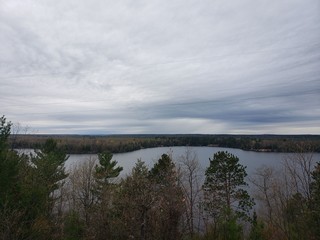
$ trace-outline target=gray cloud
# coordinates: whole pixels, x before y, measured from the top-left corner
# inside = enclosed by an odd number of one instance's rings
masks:
[[[304,133],[319,134],[320,104],[320,3],[314,0],[255,1],[251,0],[239,1],[159,1],[79,1],[71,0],[60,2],[27,0],[29,1],[12,1],[0,2],[0,108],[9,120],[30,126],[42,133],[84,133],[88,134],[119,133]]]

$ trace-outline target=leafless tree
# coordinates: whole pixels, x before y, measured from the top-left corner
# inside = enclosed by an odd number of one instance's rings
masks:
[[[78,212],[84,219],[87,225],[89,223],[90,211],[97,198],[94,192],[96,187],[96,182],[94,177],[94,173],[95,169],[96,159],[90,157],[88,160],[74,167],[69,176],[69,182],[68,187],[70,192],[69,199],[69,208]]]
[[[277,170],[271,167],[263,166],[258,168],[249,181],[254,185],[252,189],[257,205],[258,209],[258,213],[261,219],[266,223],[270,237],[274,239],[282,239],[285,235],[287,231],[287,225],[283,214],[285,209],[286,203],[289,197],[286,182],[283,171],[283,169]]]
[[[285,168],[288,183],[293,194],[298,193],[309,200],[310,200],[311,194],[310,188],[312,180],[312,174],[311,174],[314,169],[315,163],[314,155],[312,149],[307,145],[303,145],[299,144],[301,145],[296,145],[296,151],[292,154],[288,154],[283,160],[284,170]]]
[[[29,133],[30,135],[30,127],[28,126],[23,126],[19,123],[16,123],[12,125],[10,137],[11,143],[11,148],[12,150],[16,148],[16,145],[18,140],[18,136],[21,135],[25,135]]]
[[[203,173],[202,173],[197,154],[192,149],[188,147],[183,155],[179,158],[178,162],[179,168],[179,183],[183,191],[184,196],[185,210],[185,223],[187,230],[191,237],[195,236],[194,235],[195,231],[199,232],[201,223],[201,215],[199,206],[200,202],[201,192],[201,185]]]
[[[250,180],[253,185],[253,191],[259,208],[258,212],[268,227],[273,239],[289,239],[293,236],[297,236],[301,239],[304,238],[304,229],[307,229],[306,223],[300,223],[305,222],[302,218],[307,216],[309,210],[306,204],[311,198],[311,192],[310,188],[312,181],[312,171],[314,170],[315,160],[311,149],[306,146],[299,145],[296,149],[296,152],[288,154],[283,158],[282,164],[282,168],[277,170],[271,167],[264,166],[256,170],[253,176]]]

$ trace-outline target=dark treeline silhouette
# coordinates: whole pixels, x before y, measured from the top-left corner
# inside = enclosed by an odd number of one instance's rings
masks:
[[[16,134],[9,139],[13,148],[25,148],[38,149],[43,145],[47,138],[57,139],[58,147],[69,153],[99,153],[105,151],[116,153],[128,152],[145,148],[159,147],[164,146],[212,146],[232,148],[236,148],[253,151],[288,152],[296,152],[295,146],[302,143],[309,146],[313,152],[320,152],[320,135],[120,135],[100,136],[96,135],[92,136],[86,135],[42,135]]]
[[[320,239],[320,163],[315,163],[311,149],[305,142],[295,146],[296,151],[283,160],[283,168],[260,167],[252,176],[247,176],[246,167],[241,165],[238,157],[225,151],[216,152],[209,160],[209,167],[203,172],[200,168],[196,154],[189,148],[180,159],[173,160],[171,154],[163,154],[150,169],[141,160],[137,161],[130,174],[120,179],[119,175],[123,169],[112,158],[113,154],[106,151],[99,153],[96,159],[92,158],[66,172],[63,165],[68,159],[59,139],[47,138],[37,146],[35,153],[30,155],[18,154],[12,147],[12,142],[9,142],[11,123],[6,121],[5,117],[0,117],[0,239],[59,239],[63,240],[82,239],[149,239],[162,240],[187,239],[250,240],[263,239],[267,240]],[[248,189],[250,183],[250,190],[250,195]]]

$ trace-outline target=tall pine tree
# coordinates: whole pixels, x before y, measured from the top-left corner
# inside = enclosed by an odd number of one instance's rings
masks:
[[[228,152],[221,151],[214,154],[212,159],[210,159],[210,166],[206,169],[205,176],[205,182],[203,186],[204,194],[204,201],[203,203],[205,211],[213,222],[214,229],[213,230],[216,237],[224,239],[234,236],[238,236],[242,229],[237,224],[238,220],[250,220],[249,212],[253,205],[253,199],[251,198],[246,190],[247,184],[245,181],[247,174],[244,167],[239,162],[239,158]]]

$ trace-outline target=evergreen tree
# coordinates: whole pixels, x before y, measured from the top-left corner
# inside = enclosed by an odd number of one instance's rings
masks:
[[[151,238],[154,239],[179,239],[181,236],[179,229],[179,225],[183,212],[183,195],[182,190],[178,183],[178,178],[176,169],[171,157],[164,153],[158,161],[150,171],[150,179],[152,182],[152,187],[155,194],[156,199],[154,205],[157,206],[153,209],[152,216],[153,216],[152,221],[153,234]]]
[[[246,190],[247,184],[245,181],[247,174],[244,166],[241,165],[238,158],[232,154],[222,151],[214,154],[212,159],[210,159],[210,166],[206,169],[205,176],[205,182],[203,186],[204,194],[204,209],[205,211],[213,221],[214,228],[216,233],[221,229],[221,224],[227,226],[233,222],[237,225],[237,220],[250,220],[249,212],[253,205],[253,199],[251,198]],[[232,232],[227,230],[223,232],[228,235],[232,234]],[[222,239],[227,239],[229,238],[225,235]],[[239,230],[237,228],[233,227],[233,229]]]
[[[118,161],[112,160],[113,153],[106,152],[98,154],[99,164],[95,166],[95,172],[94,174],[96,182],[96,189],[94,189],[94,193],[98,200],[94,208],[93,213],[92,220],[96,219],[96,221],[92,223],[94,225],[91,234],[95,234],[95,239],[115,239],[114,233],[120,233],[116,228],[120,225],[115,223],[119,220],[114,209],[114,197],[115,193],[118,189],[118,184],[113,183],[111,179],[118,177],[123,168],[119,166],[116,167]]]
[[[8,148],[8,139],[10,135],[11,127],[12,126],[11,122],[7,122],[5,117],[3,115],[0,119],[0,239],[15,239],[21,237],[23,229],[22,223],[22,219],[24,212],[24,206],[20,204],[22,199],[21,188],[21,181],[19,176],[21,159],[19,155],[14,151]]]
[[[58,198],[59,200],[59,192],[56,191],[64,184],[64,180],[68,175],[65,171],[64,165],[68,157],[64,152],[59,149],[55,140],[50,138],[46,140],[45,144],[41,148],[40,150],[36,150],[36,155],[31,158],[32,165],[33,169],[32,176],[33,181],[33,185],[37,190],[38,197],[42,197],[43,199],[42,203],[43,203],[44,210],[47,215],[51,214],[55,203]]]
[[[0,118],[0,153],[4,152],[8,150],[8,138],[10,134],[12,124],[11,122],[7,122],[5,117],[3,116],[1,117]]]
[[[101,184],[109,184],[111,179],[112,179],[119,176],[120,173],[123,169],[124,168],[119,166],[117,167],[116,168],[117,163],[118,162],[114,160],[112,161],[113,154],[109,152],[103,152],[105,153],[98,154],[99,164],[101,165],[96,165],[96,169],[95,167],[96,173],[96,177]]]
[[[160,184],[162,185],[175,184],[175,176],[176,178],[175,165],[171,158],[168,154],[163,154],[159,160],[158,161],[153,167],[150,171],[150,176],[155,182]]]
[[[125,178],[120,184],[119,190],[116,195],[115,202],[114,202],[117,213],[117,215],[120,219],[121,231],[118,235],[118,240],[120,235],[125,239],[133,238],[136,239],[151,239],[152,234],[152,230],[150,226],[150,219],[152,218],[151,209],[154,205],[155,201],[155,196],[150,179],[149,178],[149,173],[145,163],[140,160],[138,160],[130,175]]]
[[[78,212],[72,211],[70,212],[69,212],[64,220],[64,239],[67,240],[78,240],[83,239],[84,231],[84,224],[80,217]]]
[[[264,233],[264,227],[263,223],[259,221],[257,215],[255,211],[254,210],[252,221],[251,228],[249,236],[249,240],[265,240],[267,239]]]
[[[18,183],[19,163],[19,159],[16,153],[8,149],[8,138],[10,134],[11,122],[6,123],[6,119],[3,115],[0,119],[0,208],[4,206],[4,204],[8,204],[13,202],[15,198],[14,194],[15,195],[18,191]]]
[[[47,139],[44,145],[32,155],[30,157],[30,161],[24,164],[23,183],[24,204],[27,206],[25,213],[25,217],[29,225],[29,230],[27,234],[33,239],[46,239],[50,236],[53,236],[59,227],[61,218],[61,211],[58,211],[58,200],[61,200],[61,189],[67,176],[65,172],[64,163],[68,158],[66,154],[58,148],[56,140],[51,139]]]

